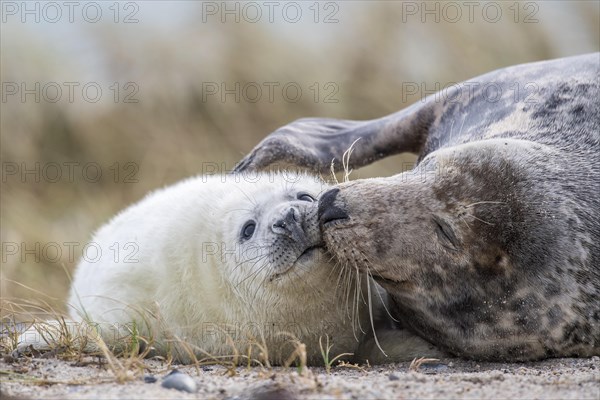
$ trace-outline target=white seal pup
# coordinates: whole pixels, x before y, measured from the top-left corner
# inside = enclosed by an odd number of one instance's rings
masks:
[[[306,361],[310,364],[323,363],[319,339],[332,343],[331,356],[343,353],[360,353],[360,359],[385,360],[372,335],[375,324],[370,318],[382,316],[381,301],[374,284],[364,274],[348,273],[325,253],[318,221],[316,198],[329,187],[317,177],[292,173],[261,173],[254,175],[198,176],[154,192],[117,215],[97,231],[90,243],[88,254],[78,265],[73,279],[69,301],[73,321],[96,325],[104,341],[111,346],[126,343],[128,335],[135,333],[149,339],[160,354],[171,354],[184,363],[196,358],[214,357],[220,359],[238,354],[276,364],[286,363],[300,342],[305,345]],[[389,350],[396,354],[390,361],[428,354],[429,344],[410,338]]]

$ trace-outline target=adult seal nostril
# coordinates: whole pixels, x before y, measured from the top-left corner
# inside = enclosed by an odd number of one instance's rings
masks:
[[[319,201],[318,214],[318,218],[321,225],[337,220],[343,219],[347,219],[349,217],[346,211],[338,206],[334,205],[335,200],[339,191],[338,187],[330,190],[323,194]]]

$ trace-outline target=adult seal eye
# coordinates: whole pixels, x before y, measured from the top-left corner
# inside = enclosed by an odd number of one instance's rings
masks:
[[[244,226],[242,230],[242,238],[244,239],[248,239],[252,237],[255,230],[256,224],[254,221],[248,221]]]
[[[297,195],[297,199],[303,201],[314,202],[315,200],[316,199],[307,193],[300,193]]]

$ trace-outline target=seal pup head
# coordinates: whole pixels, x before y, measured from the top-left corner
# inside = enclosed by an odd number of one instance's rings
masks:
[[[237,293],[244,296],[251,295],[256,298],[256,285],[260,286],[266,295],[272,291],[279,291],[285,287],[288,294],[309,290],[308,285],[320,268],[325,272],[330,258],[326,256],[317,217],[317,198],[328,187],[325,183],[313,176],[290,173],[260,174],[254,176],[234,175],[226,176],[229,193],[219,203],[219,221],[222,241],[217,265],[222,276]]]

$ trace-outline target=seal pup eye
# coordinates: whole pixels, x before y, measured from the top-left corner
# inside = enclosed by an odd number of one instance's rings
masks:
[[[315,200],[315,198],[311,196],[311,195],[307,193],[302,192],[297,194],[297,199],[303,201],[314,202]]]
[[[243,239],[248,239],[252,237],[255,230],[256,224],[254,221],[249,221],[243,226],[241,235]]]

